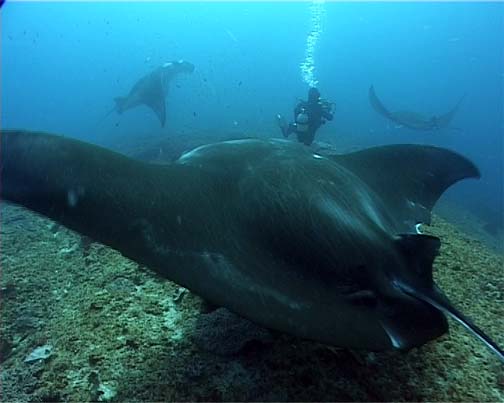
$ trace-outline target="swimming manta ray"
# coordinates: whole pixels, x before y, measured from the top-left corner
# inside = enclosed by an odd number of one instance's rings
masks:
[[[453,109],[443,115],[427,117],[411,111],[400,111],[392,112],[388,110],[377,96],[374,89],[374,85],[369,88],[369,99],[370,103],[376,112],[388,119],[403,126],[416,130],[428,131],[448,128],[461,103],[465,96],[465,95],[461,97]]]
[[[114,248],[127,257],[186,287],[217,306],[222,306],[265,327],[338,346],[373,350],[406,349],[421,345],[445,333],[448,327],[445,314],[459,321],[504,360],[503,350],[453,306],[433,281],[432,265],[441,245],[438,238],[417,233],[418,223],[429,223],[431,210],[442,193],[452,184],[464,178],[479,177],[479,170],[467,159],[446,149],[417,145],[395,145],[378,147],[343,155],[325,157],[310,152],[301,145],[281,140],[244,140],[223,142],[199,147],[167,165],[154,165],[138,161],[99,147],[71,139],[47,134],[18,131],[3,131],[1,153],[1,197],[49,217],[78,232]]]
[[[127,110],[140,105],[145,105],[152,109],[159,119],[162,127],[164,127],[166,116],[165,98],[168,92],[170,80],[177,74],[182,73],[192,73],[194,70],[194,65],[186,61],[181,60],[166,63],[156,69],[140,79],[134,85],[127,96],[121,97],[116,97],[114,100],[116,104],[114,109],[120,114]]]

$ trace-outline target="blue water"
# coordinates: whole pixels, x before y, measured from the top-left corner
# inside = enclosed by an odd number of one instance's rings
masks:
[[[168,136],[182,136],[202,130],[220,132],[234,131],[269,136],[280,135],[273,118],[278,111],[289,116],[297,99],[306,96],[307,85],[299,68],[306,55],[306,40],[311,28],[310,3],[78,3],[15,3],[7,1],[1,11],[2,127],[50,131],[102,144],[108,138],[120,139],[164,133]],[[504,5],[497,3],[331,3],[323,4],[322,28],[314,50],[314,73],[323,96],[336,103],[335,120],[320,129],[317,139],[349,148],[389,143],[421,143],[447,147],[468,156],[478,165],[482,173],[481,181],[465,181],[449,191],[448,196],[477,213],[503,216],[504,148]],[[136,80],[164,62],[183,58],[197,65],[194,74],[175,79],[167,99],[167,125],[162,129],[153,112],[143,107],[103,118],[113,106],[113,97],[127,93]],[[390,109],[409,109],[428,114],[443,113],[452,108],[461,95],[468,94],[453,122],[459,131],[416,132],[388,122],[371,109],[367,97],[369,85],[374,84],[378,94]]]

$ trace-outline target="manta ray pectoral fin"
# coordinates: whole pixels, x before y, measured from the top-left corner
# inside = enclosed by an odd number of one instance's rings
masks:
[[[457,112],[461,104],[467,95],[465,94],[461,96],[461,97],[453,108],[448,112],[437,117],[437,124],[438,128],[449,128],[449,126],[453,118]]]
[[[431,146],[405,144],[399,145],[381,146],[344,155],[335,155],[328,157],[342,165],[361,178],[375,193],[379,195],[397,222],[398,231],[405,232],[414,232],[416,223],[430,223],[430,211],[443,192],[454,183],[465,178],[480,178],[479,169],[470,161],[464,157],[452,151]]]
[[[375,86],[371,85],[368,93],[369,101],[374,110],[383,116],[390,119],[391,115],[390,111],[386,108],[377,96],[375,92],[374,87]]]
[[[166,189],[175,181],[184,176],[181,172],[186,172],[188,167],[178,166],[172,168],[178,172],[171,177],[172,169],[148,165],[103,148],[73,139],[49,134],[14,130],[2,130],[0,134],[1,138],[0,157],[0,176],[2,200],[14,202],[53,219],[69,228],[119,250],[126,256],[131,258],[143,248],[142,244],[150,233],[149,224],[159,220],[159,214],[152,203],[147,207],[138,202],[139,198],[152,193],[153,189]]]
[[[160,122],[162,127],[164,127],[166,119],[166,114],[165,95],[161,88],[151,98],[145,101],[145,104],[153,110],[158,118]]]

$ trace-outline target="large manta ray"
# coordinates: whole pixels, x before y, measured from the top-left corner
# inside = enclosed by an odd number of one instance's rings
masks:
[[[376,112],[388,119],[394,122],[411,129],[427,131],[448,128],[462,101],[464,96],[461,97],[453,109],[442,115],[427,117],[411,111],[398,111],[392,112],[388,110],[377,96],[374,89],[374,85],[369,88],[369,99],[370,103]]]
[[[120,114],[126,110],[141,105],[145,105],[152,109],[159,119],[162,127],[164,127],[166,116],[166,112],[165,99],[168,92],[170,80],[177,74],[182,73],[192,73],[194,70],[194,65],[186,61],[181,60],[177,61],[168,62],[164,64],[138,80],[132,88],[127,96],[121,97],[116,97],[114,100],[116,104],[114,109]]]
[[[438,238],[417,233],[418,223],[429,223],[431,209],[445,189],[462,178],[479,177],[478,169],[464,157],[445,149],[416,145],[395,145],[372,148],[344,155],[326,157],[312,153],[301,145],[279,140],[238,140],[203,146],[185,154],[169,165],[154,165],[138,161],[96,146],[71,139],[47,134],[8,130],[2,132],[1,163],[1,198],[29,208],[116,249],[124,255],[187,288],[214,304],[224,307],[263,326],[333,345],[374,350],[406,349],[423,344],[447,332],[446,314],[461,322],[504,360],[502,350],[468,319],[455,309],[433,281],[432,264],[440,246]]]

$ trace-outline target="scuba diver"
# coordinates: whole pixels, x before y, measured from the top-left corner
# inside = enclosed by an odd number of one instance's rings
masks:
[[[319,127],[327,121],[333,119],[332,106],[330,102],[321,99],[319,90],[311,86],[308,92],[308,101],[299,101],[294,110],[294,122],[287,124],[284,119],[279,113],[276,118],[283,134],[286,138],[292,133],[296,133],[298,141],[309,146],[314,140],[315,134]]]

